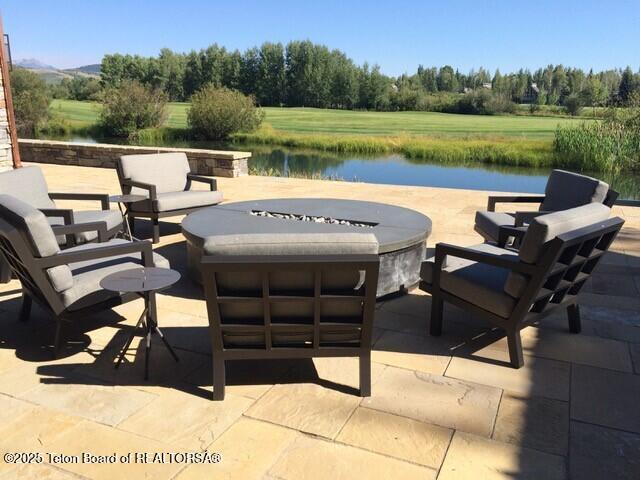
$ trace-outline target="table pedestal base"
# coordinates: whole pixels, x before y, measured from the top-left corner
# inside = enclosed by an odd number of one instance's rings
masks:
[[[118,369],[124,358],[139,328],[143,328],[145,339],[145,364],[144,379],[148,381],[149,373],[149,361],[151,346],[151,338],[154,333],[158,335],[176,362],[180,361],[160,329],[152,315],[149,315],[149,306],[150,302],[149,295],[145,293],[144,297],[145,303],[145,307],[138,321],[119,356],[118,360],[114,368]]]

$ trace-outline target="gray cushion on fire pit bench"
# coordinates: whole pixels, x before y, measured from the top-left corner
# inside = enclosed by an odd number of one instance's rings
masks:
[[[171,152],[169,153],[147,154],[125,155],[120,157],[119,167],[124,178],[154,185],[158,194],[162,193],[184,191],[187,183],[187,175],[190,171],[190,167],[185,152]],[[139,195],[148,195],[148,191],[135,187],[129,193]]]
[[[148,212],[152,211],[159,212],[165,212],[182,209],[202,207],[214,205],[219,203],[224,199],[221,191],[193,190],[184,191],[161,193],[157,195],[157,200],[153,206],[150,200],[132,203],[131,210],[137,212]]]
[[[548,179],[545,189],[545,198],[540,207],[540,211],[556,211],[569,209],[591,203],[602,203],[605,199],[610,186],[606,183],[594,178],[579,174],[557,169],[552,171]]]
[[[206,239],[203,246],[203,255],[217,255],[227,257],[251,255],[264,256],[267,262],[270,256],[307,256],[311,259],[319,255],[337,255],[378,254],[378,243],[374,234],[368,233],[316,233],[312,234],[248,234],[211,236]],[[230,272],[217,275],[218,284],[222,288],[233,290],[259,290],[262,286],[261,276],[256,272]],[[279,272],[270,276],[270,285],[272,289],[293,290],[303,290],[313,288],[313,276],[311,272]],[[338,290],[352,289],[361,281],[359,272],[351,270],[338,270],[334,268],[322,272],[322,288]]]

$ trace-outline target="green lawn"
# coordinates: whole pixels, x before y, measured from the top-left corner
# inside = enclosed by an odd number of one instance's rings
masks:
[[[490,136],[525,137],[533,139],[551,139],[558,124],[569,124],[583,120],[558,117],[520,116],[482,116],[445,114],[429,112],[375,112],[301,108],[288,108],[266,107],[265,122],[275,129],[285,132],[300,134],[332,134],[383,136],[409,135],[414,136]],[[64,100],[54,100],[51,106],[52,113],[66,120],[73,126],[85,126],[95,122],[99,113],[99,105],[94,103]],[[168,111],[167,127],[186,127],[187,103],[170,103]]]

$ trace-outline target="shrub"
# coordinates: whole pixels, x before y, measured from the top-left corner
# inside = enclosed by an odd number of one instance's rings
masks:
[[[479,89],[467,93],[458,101],[458,113],[467,114],[488,115],[492,115],[500,113],[514,113],[517,107],[509,98],[503,95],[493,93],[492,91],[485,89]]]
[[[103,109],[100,115],[100,124],[105,134],[120,137],[130,136],[141,129],[160,126],[164,122],[167,99],[166,94],[162,92],[143,85],[136,81],[124,81],[119,86],[107,89],[102,96]]]
[[[45,123],[49,116],[49,103],[50,101],[45,83],[38,74],[22,68],[15,68],[11,73],[11,84],[14,109],[16,120],[16,127],[19,135],[34,136],[38,128]]]
[[[580,98],[577,94],[573,93],[566,98],[564,102],[564,106],[566,110],[570,115],[575,116],[579,115],[582,108],[582,102]]]
[[[202,88],[191,97],[192,103],[187,115],[188,126],[196,137],[208,140],[220,140],[228,138],[232,133],[243,131],[248,132],[257,129],[261,124],[264,112],[256,107],[253,97],[246,96],[237,91],[224,88],[217,88],[210,85]]]

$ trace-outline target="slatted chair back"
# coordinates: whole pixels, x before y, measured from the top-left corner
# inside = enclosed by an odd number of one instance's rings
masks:
[[[370,347],[375,306],[379,260],[376,254],[363,255],[323,255],[315,257],[275,256],[249,256],[236,258],[209,256],[202,260],[202,272],[211,329],[213,349],[229,359],[270,357],[353,356]]]
[[[533,321],[549,308],[560,304],[575,303],[577,296],[607,251],[619,232],[624,222],[621,218],[615,217],[560,234],[550,241],[537,263],[537,267],[514,310],[513,317],[524,319],[524,324]]]

